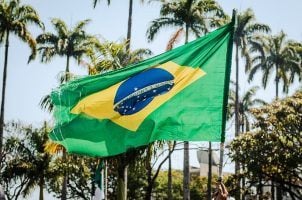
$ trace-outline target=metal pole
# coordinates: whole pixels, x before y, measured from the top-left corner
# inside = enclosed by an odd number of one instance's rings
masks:
[[[103,175],[104,179],[104,188],[103,186],[104,192],[104,199],[107,200],[107,185],[108,187],[107,181],[108,183],[107,178],[107,172],[108,174],[107,169],[107,162],[105,159],[104,164],[104,177]]]
[[[220,154],[219,169],[219,177],[222,177],[222,173],[223,163],[224,147],[224,143],[222,141],[220,144]]]

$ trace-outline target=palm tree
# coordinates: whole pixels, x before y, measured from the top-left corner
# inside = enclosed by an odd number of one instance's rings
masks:
[[[39,187],[39,200],[44,200],[43,190],[47,185],[47,183],[50,179],[55,180],[58,176],[58,172],[51,167],[52,157],[49,153],[45,152],[44,147],[45,144],[48,139],[49,127],[45,121],[42,128],[32,128],[32,126],[26,126],[19,123],[14,123],[8,124],[11,133],[17,133],[17,136],[12,136],[8,138],[8,142],[5,146],[6,149],[11,149],[11,158],[7,160],[5,167],[2,174],[5,181],[5,184],[9,184],[11,177],[19,178],[20,181],[25,176],[27,181],[23,182],[22,192],[23,198],[29,195],[33,188],[37,186]],[[12,188],[16,187],[16,183],[12,187]],[[9,196],[9,191],[7,193]]]
[[[135,63],[143,59],[147,56],[151,55],[151,51],[147,49],[139,49],[129,52],[126,49],[127,40],[121,43],[115,43],[106,41],[95,48],[87,54],[91,61],[87,62],[80,60],[81,65],[83,65],[88,68],[88,74],[92,75],[118,69],[129,64]],[[133,152],[130,154],[115,157],[118,161],[120,170],[119,177],[120,178],[118,181],[120,185],[125,185],[123,173],[125,173],[123,170],[126,164],[130,162],[129,159],[124,158],[130,155],[130,156],[134,157]],[[65,148],[61,145],[48,141],[45,148],[47,152],[56,154],[61,153],[66,156]],[[46,95],[40,102],[41,108],[51,112],[53,111],[53,105],[50,98],[50,95]],[[64,198],[67,189],[66,184],[63,184],[62,198]],[[125,187],[119,187],[119,194],[122,193],[121,196],[127,195],[121,189]],[[66,180],[63,181],[66,183]]]
[[[294,80],[296,76],[298,77],[298,81],[301,81],[302,79],[302,43],[300,42],[293,41],[289,41],[289,48],[291,52],[296,53],[296,56],[298,56],[300,65],[300,68],[295,67],[291,68],[290,69],[290,82],[294,82]]]
[[[61,57],[66,57],[66,66],[65,71],[66,75],[65,76],[67,82],[69,78],[70,66],[70,58],[74,58],[79,62],[84,55],[88,55],[92,50],[95,47],[99,45],[98,39],[97,38],[86,33],[84,29],[88,24],[91,20],[84,20],[77,23],[73,29],[68,29],[68,28],[64,21],[54,17],[51,21],[57,34],[49,33],[44,33],[38,36],[36,40],[38,44],[38,51],[41,56],[41,62],[49,62],[57,55]]]
[[[169,150],[168,159],[168,181],[167,186],[168,184],[167,193],[167,198],[168,200],[172,200],[173,199],[172,186],[172,161],[171,157],[173,150],[173,145],[175,148],[176,144],[176,141],[168,141],[168,152]],[[183,28],[179,28],[175,33],[174,32],[170,38],[166,47],[166,51],[168,51],[174,48],[174,45],[179,42],[180,37],[181,38],[184,31],[183,32]]]
[[[119,69],[126,66],[140,61],[144,59],[152,54],[150,50],[146,49],[139,49],[131,51],[128,48],[127,50],[129,41],[125,41],[121,43],[115,43],[107,41],[98,47],[99,53],[95,54],[91,54],[90,59],[91,57],[91,63],[85,64],[88,68],[89,72],[96,73],[102,73],[107,72],[113,70]],[[127,199],[127,170],[129,163],[134,162],[139,155],[141,154],[139,148],[138,150],[134,150],[118,156],[114,158],[117,162],[118,174],[118,189],[117,193],[118,199]]]
[[[126,48],[127,52],[128,51],[130,50],[131,38],[132,24],[132,20],[133,4],[133,0],[129,0],[128,18],[127,31],[127,36],[126,38],[128,42]],[[93,0],[94,9],[96,6],[96,4],[101,0]],[[107,0],[108,5],[109,5],[111,1],[109,0]],[[144,1],[145,0],[141,0],[142,4]]]
[[[239,111],[239,124],[241,127],[241,132],[248,132],[250,129],[250,119],[252,118],[251,109],[252,108],[259,105],[264,105],[267,103],[266,102],[260,99],[256,98],[254,98],[259,88],[258,86],[253,86],[255,87],[252,87],[246,92],[238,99]],[[232,88],[229,93],[229,97],[228,108],[227,116],[228,120],[229,120],[234,117],[236,109],[236,91]],[[244,189],[245,183],[245,179],[243,176],[242,181],[242,186]],[[242,199],[246,199],[243,193],[242,198]],[[242,165],[242,168],[244,172],[244,165]]]
[[[239,98],[238,94],[239,90],[239,50],[242,57],[244,57],[246,62],[245,65],[245,71],[248,71],[251,67],[251,59],[249,50],[254,51],[259,51],[262,53],[263,51],[257,40],[255,40],[255,34],[260,32],[265,33],[269,32],[270,28],[267,25],[258,23],[255,22],[255,15],[251,9],[247,9],[246,11],[237,15],[237,25],[235,29],[234,36],[235,51],[236,65],[236,78],[235,83],[236,81],[235,98],[235,138],[239,135],[240,130],[239,123]],[[238,174],[240,168],[239,163],[235,163],[235,173]],[[236,200],[240,198],[240,194],[238,191],[235,196]],[[263,53],[260,57],[260,60],[263,56]],[[239,183],[236,184],[239,186]]]
[[[252,63],[251,53],[255,52],[257,50],[261,52],[261,56],[256,56],[255,60],[263,58],[263,50],[257,39],[256,34],[260,32],[265,33],[270,32],[270,28],[267,25],[258,23],[255,22],[255,15],[251,9],[248,9],[242,13],[237,15],[237,25],[234,34],[234,42],[236,50],[236,77],[235,102],[236,100],[235,107],[235,136],[238,136],[239,132],[239,120],[238,113],[239,106],[238,106],[239,76],[239,52],[240,50],[241,56],[245,58],[245,71],[250,70]]]
[[[38,36],[36,40],[38,44],[38,51],[41,56],[41,62],[49,62],[57,55],[61,57],[66,57],[66,62],[65,75],[62,82],[67,82],[70,78],[70,58],[76,59],[79,63],[82,57],[91,53],[94,48],[99,45],[97,38],[86,33],[84,29],[91,20],[84,20],[77,23],[73,29],[69,29],[65,23],[65,22],[57,18],[51,19],[51,21],[57,34],[49,33],[44,33]],[[50,100],[50,96],[48,95],[41,101],[41,105],[50,108],[50,112],[52,109],[52,105],[49,100]],[[62,190],[62,195],[61,199],[66,199],[67,181],[67,176],[65,176],[63,181]],[[63,160],[66,156],[66,151],[63,151]]]
[[[155,37],[159,32],[162,28],[171,27],[176,27],[179,29],[185,29],[185,40],[187,43],[190,32],[194,33],[196,37],[209,32],[211,28],[219,27],[220,26],[227,22],[228,18],[225,14],[220,6],[216,1],[212,0],[182,0],[180,1],[173,0],[169,1],[164,1],[162,6],[160,10],[160,17],[152,21],[150,26],[147,31],[147,37],[149,41],[153,41]]]
[[[55,18],[51,20],[51,21],[57,33],[56,34],[50,33],[43,33],[37,37],[37,41],[39,46],[38,51],[41,56],[41,62],[50,62],[54,56],[58,55],[62,57],[66,56],[67,61],[65,71],[65,76],[60,79],[61,84],[71,78],[71,74],[69,72],[69,61],[71,57],[75,58],[79,62],[83,55],[90,54],[93,47],[98,45],[98,42],[96,38],[89,35],[84,31],[85,26],[88,25],[90,20],[86,20],[78,22],[76,26],[71,30],[69,30],[66,23],[59,19]],[[40,104],[42,108],[52,112],[53,106],[50,99],[50,95],[46,95],[41,101]]]
[[[209,32],[210,28],[216,27],[221,25],[226,22],[227,18],[222,9],[216,1],[212,0],[183,0],[179,1],[173,0],[169,1],[163,2],[162,6],[160,10],[160,17],[152,21],[150,26],[147,31],[147,37],[149,41],[152,41],[162,28],[167,27],[176,27],[179,29],[183,28],[185,31],[185,43],[187,43],[189,38],[189,32],[193,32],[197,38],[202,34]],[[184,199],[190,199],[190,192],[189,185],[190,181],[189,162],[189,144],[186,140],[184,143],[184,180],[183,184],[184,190]]]
[[[264,37],[262,43],[266,54],[265,60],[251,69],[249,76],[249,81],[253,80],[255,73],[261,69],[263,73],[262,78],[262,84],[264,88],[266,88],[268,80],[273,70],[275,71],[275,96],[278,100],[279,92],[279,85],[280,79],[283,83],[283,92],[287,93],[290,83],[292,83],[294,79],[294,75],[297,74],[301,80],[301,60],[300,56],[294,47],[291,41],[286,40],[286,35],[282,30],[278,35],[269,37]]]
[[[254,98],[259,88],[258,86],[254,86],[249,89],[240,97],[238,101],[239,105],[239,123],[241,127],[241,132],[246,132],[250,130],[250,120],[252,116],[251,112],[250,112],[252,107],[253,108],[256,106],[266,105],[266,102],[260,99],[256,98]],[[229,93],[228,112],[228,117],[226,118],[230,119],[234,117],[235,113],[235,105],[236,99],[235,90],[231,89]]]
[[[107,71],[116,70],[122,68],[130,64],[136,63],[153,54],[152,53],[149,49],[138,49],[131,51],[127,50],[127,48],[129,41],[125,41],[118,43],[106,41],[100,45],[97,49],[98,53],[93,53],[89,56],[90,58],[90,63],[84,63],[88,68],[89,73],[91,74],[109,72]]]
[[[34,24],[44,28],[44,26],[40,19],[38,14],[32,6],[26,5],[21,5],[19,0],[12,0],[6,1],[2,0],[0,4],[0,20],[1,18],[0,27],[0,32],[1,40],[5,35],[5,45],[4,66],[3,70],[2,93],[1,103],[0,120],[0,152],[2,152],[3,135],[4,119],[5,98],[6,90],[6,83],[7,75],[8,59],[9,39],[10,33],[15,35],[24,42],[28,44],[32,52],[31,58],[35,57],[36,49],[36,42],[29,31],[27,27],[30,24]]]

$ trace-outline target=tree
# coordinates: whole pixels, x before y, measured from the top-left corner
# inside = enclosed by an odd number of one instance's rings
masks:
[[[152,41],[162,28],[167,27],[176,27],[180,29],[183,28],[185,31],[185,43],[187,43],[189,38],[189,32],[194,33],[196,37],[209,32],[210,28],[217,27],[225,23],[227,18],[222,9],[215,0],[183,0],[179,1],[173,0],[169,1],[163,2],[162,6],[160,10],[160,17],[152,21],[150,26],[147,31],[147,37],[149,41]],[[190,199],[189,181],[190,183],[189,160],[189,143],[186,141],[184,144],[184,184],[183,182],[184,190],[184,199]]]
[[[26,184],[29,180],[28,177],[24,176],[25,172],[26,171],[17,164],[19,163],[11,163],[10,165],[10,161],[13,159],[14,155],[19,155],[15,147],[19,142],[20,140],[16,137],[7,138],[5,142],[2,150],[1,171],[1,184],[3,188],[5,195],[8,200],[17,200],[22,194],[23,189],[24,189]],[[23,175],[18,175],[21,174]]]
[[[261,47],[255,39],[255,34],[259,32],[267,33],[271,30],[267,25],[258,23],[255,22],[255,15],[251,9],[247,9],[246,11],[237,15],[237,25],[235,29],[234,36],[235,51],[236,65],[236,78],[235,82],[236,86],[235,91],[235,138],[239,135],[240,130],[239,123],[239,94],[238,96],[239,90],[239,51],[241,51],[241,56],[245,58],[246,63],[245,64],[245,71],[248,71],[251,67],[252,64],[251,53],[249,50],[254,51],[259,50],[257,51],[263,52]],[[240,168],[239,163],[235,163],[235,173],[239,173]],[[236,195],[236,199],[240,199],[240,195],[238,192]],[[260,59],[264,56],[261,54]]]
[[[200,177],[199,175],[193,174],[191,178],[190,193],[190,198],[196,200],[206,199],[207,183],[207,178],[205,177]],[[160,171],[157,179],[156,180],[154,191],[153,195],[154,199],[168,199],[167,176],[168,171]],[[174,179],[172,186],[173,188],[173,199],[178,200],[182,200],[183,198],[183,189],[182,182],[183,176],[181,171],[176,170],[172,170],[172,175]],[[212,185],[212,188],[215,188],[215,185]]]
[[[171,156],[174,150],[176,145],[176,141],[169,141],[168,144],[168,152],[169,150],[168,157],[168,184],[167,182],[168,188],[168,200],[172,200],[173,199],[172,184],[172,158]]]
[[[281,33],[275,36],[268,37],[264,37],[263,41],[261,43],[264,48],[266,54],[265,59],[261,64],[257,65],[251,69],[249,77],[249,81],[253,80],[254,76],[257,71],[261,70],[263,74],[262,77],[262,84],[264,88],[266,88],[268,80],[273,70],[275,71],[275,96],[277,100],[279,93],[279,85],[280,79],[283,83],[283,92],[287,93],[289,86],[293,81],[293,76],[297,73],[300,78],[301,72],[301,63],[299,54],[295,50],[289,41],[286,40],[286,35],[282,30]],[[290,78],[290,74],[292,74],[292,78]]]
[[[239,109],[238,111],[239,121],[238,123],[240,127],[241,125],[241,133],[246,132],[250,130],[250,121],[252,117],[251,110],[254,107],[258,105],[264,105],[267,103],[266,102],[260,99],[254,97],[259,88],[258,86],[255,86],[251,88],[241,97],[239,97],[238,104]],[[228,113],[227,114],[229,119],[233,117],[235,115],[236,107],[236,93],[232,88],[229,93]],[[242,186],[244,189],[245,182],[245,178],[242,178]],[[238,194],[240,190],[235,190],[235,195],[239,195]],[[245,193],[243,193],[242,199],[246,198],[245,197]],[[244,170],[244,166],[242,166],[242,170]]]
[[[294,67],[290,68],[290,82],[294,82],[295,77],[298,77],[298,81],[300,81],[301,83],[302,77],[302,43],[293,41],[289,41],[289,48],[290,48],[292,52],[296,53],[296,57],[297,55],[299,59],[300,68]]]
[[[266,102],[260,99],[256,98],[254,98],[259,88],[258,86],[253,86],[255,87],[252,87],[240,97],[238,101],[239,107],[239,124],[241,127],[241,132],[246,132],[250,130],[250,120],[252,116],[251,111],[251,109],[255,107],[256,106],[261,106],[266,104]],[[232,88],[229,93],[228,114],[228,119],[232,118],[235,114],[235,101],[236,103],[235,96],[235,92]]]
[[[302,197],[301,191],[302,187],[301,183],[302,179],[301,175],[302,170],[301,166],[302,160],[301,154],[302,146],[301,134],[302,126],[301,110],[302,104],[302,92],[298,91],[294,95],[283,100],[279,100],[275,101],[271,104],[252,110],[256,122],[252,131],[242,135],[241,137],[235,139],[230,146],[231,158],[235,161],[242,163],[245,167],[246,171],[243,172],[243,176],[248,178],[249,187],[254,186],[258,187],[258,195],[261,195],[261,188],[265,185],[271,186],[273,182],[280,188],[282,192],[286,192],[290,195],[292,199],[301,199]]]
[[[79,63],[81,59],[84,55],[88,55],[95,47],[99,45],[97,38],[86,33],[84,29],[91,20],[86,20],[78,22],[73,29],[68,29],[68,28],[64,21],[57,18],[51,20],[57,34],[49,33],[44,33],[38,36],[36,40],[38,44],[38,51],[41,56],[41,62],[49,62],[57,55],[62,57],[66,57],[66,62],[65,75],[62,82],[67,82],[70,78],[70,58],[76,59]],[[50,110],[52,110],[52,105],[49,100],[50,100],[50,96],[48,94],[41,102],[42,106],[44,105],[49,106]],[[62,193],[62,199],[66,199],[67,177],[63,180]],[[63,157],[66,157],[65,153],[63,153]]]
[[[112,70],[116,70],[124,67],[128,65],[136,63],[142,60],[151,55],[152,55],[152,52],[148,49],[137,49],[132,51],[128,51],[127,49],[128,41],[124,41],[120,43],[117,43],[106,41],[100,45],[97,49],[97,53],[92,53],[90,56],[90,60],[91,60],[89,64],[85,63],[88,67],[91,74],[102,73],[107,72]]]
[[[157,162],[156,156],[159,157],[158,152],[157,154],[157,149],[159,149],[163,147],[163,142],[159,142],[161,141],[150,144],[149,144],[146,150],[146,156],[145,160],[146,164],[145,164],[147,171],[147,180],[148,184],[145,190],[146,190],[145,200],[151,200],[152,198],[152,193],[155,183],[157,177],[158,177],[160,170],[162,166],[166,161],[166,160],[171,158],[171,154],[172,154],[175,148],[176,144],[176,142],[174,141],[172,146],[169,146],[168,153],[161,162],[160,161],[156,170],[154,170],[154,166]],[[151,162],[153,156],[155,160],[153,164]],[[163,153],[162,151],[161,155]]]
[[[4,183],[6,196],[10,199],[16,199],[21,195],[26,198],[37,185],[39,188],[39,200],[43,200],[44,198],[43,191],[46,187],[49,180],[56,180],[58,176],[58,172],[51,167],[51,163],[53,158],[49,153],[45,152],[44,147],[48,139],[49,127],[45,121],[42,128],[36,128],[18,123],[14,123],[7,124],[7,132],[13,136],[8,137],[5,146],[6,157],[4,166],[1,171],[1,173]]]
[[[211,28],[219,27],[227,22],[228,18],[224,13],[222,9],[216,1],[212,0],[183,0],[179,1],[174,0],[170,1],[164,1],[160,10],[160,17],[152,21],[150,26],[148,29],[146,34],[149,41],[153,41],[161,29],[168,27],[176,27],[179,29],[183,28],[185,31],[185,41],[188,42],[189,33],[192,32],[197,37],[210,31]]]
[[[70,58],[76,59],[79,63],[82,57],[89,54],[93,49],[95,47],[99,45],[97,38],[86,33],[84,29],[88,24],[91,20],[86,20],[80,21],[76,24],[74,28],[70,29],[69,30],[67,26],[64,21],[54,17],[51,21],[56,32],[56,34],[50,33],[51,32],[44,33],[38,36],[36,40],[38,44],[38,51],[41,56],[41,62],[50,62],[55,56],[66,57],[65,81],[69,81],[70,63]]]
[[[90,54],[91,62],[92,63],[86,64],[92,73],[104,73],[113,70],[119,69],[126,66],[140,61],[146,58],[146,56],[151,55],[151,51],[147,49],[139,49],[131,51],[127,50],[127,45],[130,41],[126,41],[119,44],[107,41],[98,47],[99,53],[97,54]],[[117,192],[115,197],[119,199],[127,199],[127,175],[128,171],[127,169],[129,164],[134,163],[137,157],[141,155],[141,149],[136,150],[131,150],[123,154],[113,157],[108,160],[114,160],[108,163],[113,162],[115,166],[117,173],[118,180],[117,181]]]
[[[128,18],[127,31],[127,35],[126,37],[127,41],[126,50],[128,51],[130,50],[131,38],[132,24],[132,20],[133,4],[133,0],[129,0]],[[96,4],[101,0],[93,0],[94,8],[96,7]],[[108,5],[110,4],[110,0],[107,0]],[[141,2],[144,2],[144,0],[141,0]]]
[[[77,199],[90,200],[94,194],[95,190],[95,181],[94,181],[96,169],[98,165],[98,159],[94,158],[85,157],[77,155],[69,155],[65,160],[62,156],[56,158],[52,163],[52,168],[57,171],[59,175],[57,179],[51,179],[50,186],[48,191],[55,193],[56,198],[62,198],[61,187],[62,189],[62,179],[67,176],[67,183],[66,192],[67,190],[66,199]],[[64,171],[69,171],[66,175]]]
[[[41,62],[49,62],[57,55],[61,57],[66,57],[67,60],[64,75],[60,77],[60,84],[66,82],[75,77],[70,71],[70,58],[76,59],[79,65],[81,63],[84,56],[91,56],[96,48],[100,48],[100,44],[97,38],[86,33],[84,29],[88,24],[91,20],[84,20],[77,23],[73,29],[69,29],[63,20],[55,18],[51,20],[51,21],[57,33],[56,34],[50,33],[43,33],[37,37],[38,46],[38,51],[41,56]],[[41,108],[51,112],[53,111],[53,105],[51,102],[50,95],[47,95],[42,98],[40,102]]]
[[[30,59],[34,58],[36,53],[36,42],[27,27],[28,25],[33,24],[38,26],[44,29],[44,26],[40,19],[38,14],[34,8],[28,5],[21,5],[20,0],[3,0],[0,4],[0,14],[1,22],[0,24],[1,40],[4,35],[5,37],[5,43],[4,66],[3,70],[2,93],[1,103],[0,120],[0,152],[2,152],[3,137],[4,121],[5,99],[6,91],[6,83],[7,75],[8,59],[9,39],[10,33],[15,35],[24,42],[28,44],[32,52]]]

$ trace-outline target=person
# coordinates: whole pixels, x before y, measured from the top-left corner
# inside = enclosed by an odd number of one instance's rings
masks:
[[[227,190],[225,186],[222,182],[222,180],[223,179],[219,178],[216,184],[216,190],[213,195],[213,197],[212,195],[213,200],[226,200],[228,195],[228,194]]]

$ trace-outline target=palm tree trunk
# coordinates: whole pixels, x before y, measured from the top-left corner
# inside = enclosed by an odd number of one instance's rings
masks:
[[[124,194],[124,200],[127,200],[127,188],[128,182],[127,184],[128,180],[128,165],[126,165],[124,169],[124,188],[123,188],[125,196]]]
[[[66,200],[67,198],[67,172],[65,168],[64,170],[63,179],[63,183],[61,191],[61,200]],[[71,56],[67,55],[66,67],[65,72],[65,82],[69,82],[68,81],[70,77],[69,76],[69,65],[70,57]],[[66,151],[64,150],[63,150],[63,158],[62,158],[65,163],[67,159]]]
[[[190,198],[190,173],[189,156],[189,143],[188,141],[184,141],[184,162],[183,183],[183,199],[185,200],[189,200]]]
[[[95,194],[96,190],[95,182],[94,181],[91,181],[91,191],[90,198],[93,199]],[[93,180],[94,177],[92,175],[91,178]]]
[[[131,36],[132,22],[132,16],[133,4],[133,0],[129,0],[129,8],[128,21],[127,36],[127,40],[126,51],[129,51],[130,49]]]
[[[126,164],[127,160],[127,156],[128,155],[124,154],[119,157],[121,157],[118,168],[118,178],[117,183],[118,181],[117,192],[117,199],[120,200],[126,200],[127,198],[127,179],[128,165]]]
[[[280,184],[278,184],[276,190],[277,188],[276,194],[277,192],[276,197],[277,200],[282,200],[283,198],[283,192],[281,187]]]
[[[104,193],[104,200],[107,200],[107,194],[108,180],[107,178],[108,174],[108,170],[107,166],[108,168],[107,164],[108,165],[107,161],[105,161],[104,166],[104,189],[103,187]]]
[[[67,198],[67,171],[68,170],[64,169],[63,180],[61,192],[61,200],[66,200]],[[66,163],[67,157],[66,152],[67,151],[63,150],[63,159],[62,157],[63,161],[65,161]]]
[[[276,86],[276,93],[275,96],[276,94],[276,99],[278,99],[279,89],[279,72],[278,74],[279,68],[277,64],[276,66],[276,75],[275,80],[276,84],[275,82]]]
[[[171,149],[172,147],[170,143],[169,147],[169,151],[168,166],[168,200],[172,200],[173,199],[172,190],[172,170],[171,153],[172,149]],[[175,144],[175,141],[174,142]]]
[[[188,42],[189,28],[188,24],[187,26],[186,24],[185,31],[185,44],[189,43]]]
[[[65,82],[68,82],[70,77],[69,74],[70,69],[69,71],[69,69],[70,57],[68,54],[66,63],[65,76]]]
[[[278,99],[279,89],[279,68],[277,64],[276,66],[276,70],[275,85],[276,83],[275,88],[275,97],[276,101]],[[272,179],[271,182],[271,199],[274,200],[275,198],[275,186],[274,179]]]
[[[211,200],[212,193],[211,189],[212,181],[212,147],[211,142],[209,142],[209,146],[208,159],[208,176],[207,191],[207,199],[210,200]]]
[[[239,47],[236,43],[236,76],[235,93],[235,137],[239,136]]]
[[[2,153],[3,138],[4,124],[4,115],[5,97],[6,84],[7,74],[8,55],[9,41],[9,32],[10,31],[6,30],[6,35],[5,50],[4,65],[3,74],[2,91],[1,106],[0,123],[0,159],[1,161]]]
[[[183,175],[183,199],[185,200],[189,200],[190,198],[190,172],[189,155],[189,143],[188,141],[184,141],[184,158]],[[188,29],[189,29],[188,25],[186,25],[185,36],[185,43],[188,43]]]
[[[236,76],[235,101],[235,137],[238,137],[239,135],[239,94],[238,96],[239,90],[239,47],[237,43],[236,46]],[[241,181],[237,180],[236,185],[235,199],[238,200],[240,199],[240,182]],[[240,165],[238,161],[236,161],[235,164],[235,174],[238,175],[239,175],[240,171]]]
[[[126,165],[123,170],[123,179],[120,179],[118,182],[120,189],[120,196],[117,196],[122,200],[126,200],[127,198],[127,181],[128,177],[127,176],[128,172],[128,168]],[[131,39],[132,21],[132,16],[133,4],[133,0],[129,0],[129,5],[128,20],[127,33],[127,37],[126,52],[129,52],[130,48]]]
[[[123,178],[122,177],[118,177],[117,196],[117,200],[126,200],[125,195],[126,195],[124,189],[122,188],[125,188],[125,183]]]
[[[257,191],[258,195],[258,199],[261,200],[263,199],[263,189],[262,178],[262,174],[260,174],[259,177],[259,181]]]
[[[44,200],[43,188],[44,184],[44,177],[42,177],[40,178],[39,189],[39,200]]]
[[[147,182],[148,182],[145,192],[146,192],[145,195],[145,200],[151,200],[153,183],[152,182],[152,174],[151,157],[151,153],[152,155],[151,150],[152,152],[151,147],[151,146],[150,144],[147,148],[146,162],[147,178]]]
[[[275,188],[274,179],[272,179],[271,182],[271,200],[275,200]]]
[[[242,134],[245,130],[244,131],[245,127],[245,118],[244,120],[245,116],[244,118],[243,108],[242,107],[241,120],[241,124],[242,122],[241,127],[241,132]],[[246,180],[244,175],[242,178],[242,187],[244,190],[243,194],[242,192],[242,198],[240,199],[245,200],[245,184]],[[243,173],[245,170],[245,166],[243,161],[242,165],[242,169]]]

